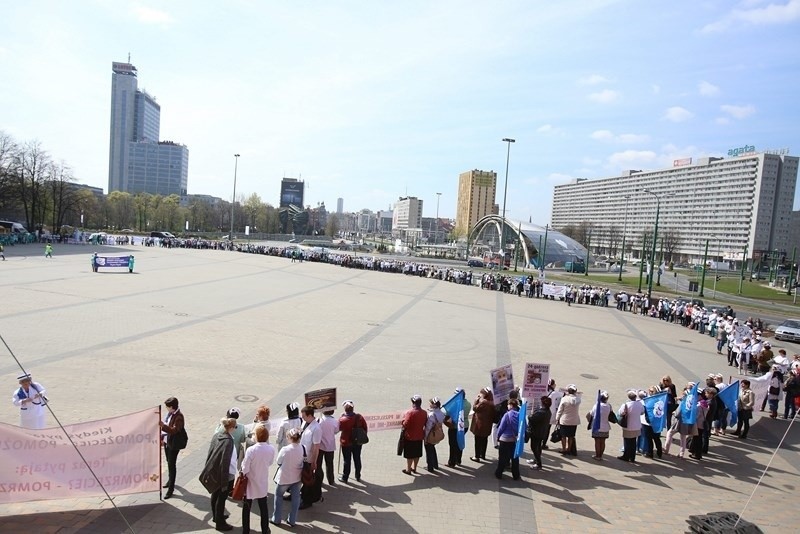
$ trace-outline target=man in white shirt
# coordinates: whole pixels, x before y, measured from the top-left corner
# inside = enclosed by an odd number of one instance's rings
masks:
[[[323,411],[323,416],[318,421],[321,430],[320,453],[318,456],[316,469],[321,473],[323,458],[325,463],[325,473],[329,485],[335,485],[334,472],[334,455],[336,447],[336,435],[339,431],[339,420],[333,417],[334,409]]]
[[[300,442],[305,451],[305,461],[309,462],[312,466],[317,466],[317,458],[320,450],[320,446],[322,435],[322,431],[319,424],[315,418],[315,410],[313,406],[305,406],[301,411],[301,417],[303,421],[301,440]],[[301,493],[301,502],[300,509],[305,509],[311,507],[313,503],[321,500],[322,471],[316,469],[315,476],[315,483],[311,485],[302,484]]]

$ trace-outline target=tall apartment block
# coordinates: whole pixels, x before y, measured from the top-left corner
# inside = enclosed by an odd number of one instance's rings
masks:
[[[753,257],[768,251],[791,252],[791,219],[798,174],[798,157],[780,154],[751,152],[730,158],[706,157],[692,162],[691,158],[675,161],[673,167],[651,171],[627,171],[619,176],[601,179],[578,179],[554,188],[551,225],[556,229],[588,223],[592,229],[592,248],[606,247],[610,238],[620,242],[622,231],[626,231],[627,242],[641,242],[645,233],[652,233],[657,211],[657,197],[661,199],[658,224],[659,246],[662,237],[671,234],[676,238],[674,253],[693,260],[703,257],[706,240],[709,244],[709,256],[741,261],[747,246],[747,257]]]
[[[490,214],[497,213],[497,206],[495,202],[497,175],[494,171],[484,171],[475,169],[460,174],[457,200],[456,227],[457,232],[466,233],[483,217]]]
[[[188,150],[186,146],[172,141],[159,141],[161,107],[149,93],[138,89],[137,68],[130,63],[112,62],[112,81],[108,191],[142,192],[164,195],[176,194],[184,198],[187,194],[188,174]]]

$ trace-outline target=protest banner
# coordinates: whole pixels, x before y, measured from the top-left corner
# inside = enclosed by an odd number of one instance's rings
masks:
[[[383,414],[362,415],[368,426],[368,432],[399,429],[402,427],[403,415],[404,412],[400,411]]]
[[[527,399],[531,399],[532,403],[538,405],[538,400],[548,393],[547,386],[549,379],[549,372],[550,364],[527,363],[522,391],[522,396]]]
[[[0,503],[8,503],[69,498],[105,496],[103,489],[60,428],[33,430],[0,423]],[[160,449],[159,413],[157,408],[151,408],[134,414],[65,426],[67,432],[107,492],[112,496],[119,495],[159,491],[161,470],[159,465]]]
[[[490,372],[494,400],[494,404],[499,404],[508,399],[510,393],[514,388],[514,383],[512,365],[510,364],[494,369]]]
[[[314,407],[317,410],[335,409],[337,407],[336,396],[336,388],[327,388],[316,390],[305,393],[305,405]]]
[[[566,285],[547,284],[542,285],[542,295],[545,297],[564,298],[566,294]]]
[[[130,261],[131,256],[97,256],[93,258],[98,268],[127,268],[132,269],[132,265]]]

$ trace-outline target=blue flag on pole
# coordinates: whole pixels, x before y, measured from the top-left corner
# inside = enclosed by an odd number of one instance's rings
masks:
[[[652,431],[656,434],[662,432],[666,424],[667,408],[667,391],[663,391],[655,395],[647,397],[643,400],[644,405]]]
[[[722,402],[729,412],[730,416],[729,421],[727,426],[735,426],[738,421],[738,408],[737,404],[740,392],[740,382],[737,380],[721,390],[717,396],[718,400]]]
[[[519,411],[518,424],[517,439],[514,454],[514,458],[519,458],[522,454],[524,450],[526,429],[527,429],[527,401],[524,401]]]
[[[463,410],[463,402],[465,398],[465,394],[464,391],[460,391],[444,404],[443,407],[446,413],[451,419],[455,425],[457,432],[457,443],[460,450],[464,450],[465,446],[465,424]]]
[[[695,424],[697,415],[697,406],[699,398],[699,381],[690,391],[685,394],[680,406],[681,414],[681,421],[685,424],[690,425]]]
[[[598,390],[595,408],[594,413],[594,417],[592,421],[592,433],[596,433],[599,432],[602,414],[601,405],[601,392],[602,391]]]

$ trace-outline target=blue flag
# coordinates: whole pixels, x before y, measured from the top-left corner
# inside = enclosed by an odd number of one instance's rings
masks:
[[[446,413],[451,419],[456,426],[455,427],[457,431],[457,443],[460,450],[464,450],[465,446],[465,424],[463,411],[463,402],[465,398],[465,394],[464,391],[460,391],[444,404],[443,407]]]
[[[738,421],[738,408],[737,404],[740,392],[740,382],[737,380],[721,390],[717,396],[718,401],[722,401],[724,405],[730,413],[729,421],[727,426],[735,426]]]
[[[524,401],[519,411],[517,439],[514,454],[514,458],[520,458],[524,450],[526,429],[527,429],[527,401]]]
[[[689,425],[692,425],[696,423],[697,411],[697,406],[699,398],[699,381],[690,391],[685,394],[680,406],[682,423]]]
[[[594,417],[592,421],[592,433],[596,433],[599,432],[602,414],[601,405],[601,392],[602,391],[598,390],[595,408],[594,413]]]
[[[656,434],[662,432],[666,424],[667,408],[666,409],[668,391],[664,391],[657,394],[644,398],[643,402],[652,431]]]

